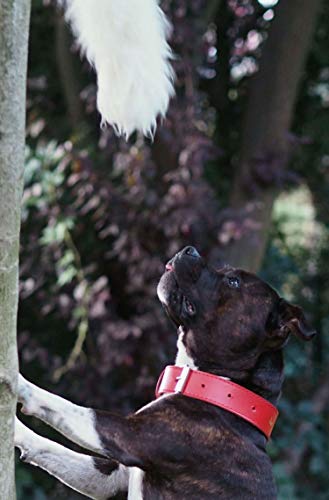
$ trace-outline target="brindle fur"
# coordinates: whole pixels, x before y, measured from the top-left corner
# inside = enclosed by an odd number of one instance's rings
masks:
[[[146,500],[218,499],[271,500],[276,498],[276,489],[273,478],[271,462],[266,452],[266,439],[260,431],[244,420],[222,409],[201,401],[176,394],[164,397],[131,416],[123,417],[95,410],[95,427],[103,447],[101,454],[115,461],[109,464],[108,473],[113,471],[116,463],[143,469],[142,498]],[[292,333],[306,340],[313,337],[314,331],[308,324],[300,308],[286,302],[267,284],[253,274],[226,266],[218,270],[209,267],[192,247],[186,247],[171,260],[158,286],[158,295],[169,315],[178,326],[187,355],[200,370],[227,377],[276,404],[281,391],[283,376],[282,348]],[[106,462],[95,458],[95,466],[106,475]]]

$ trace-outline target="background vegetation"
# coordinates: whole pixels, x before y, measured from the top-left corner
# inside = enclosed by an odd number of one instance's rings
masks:
[[[86,63],[82,61],[60,14],[49,1],[33,0],[29,63],[27,143],[21,245],[21,266],[19,323],[19,344],[21,373],[44,387],[85,405],[128,412],[152,399],[158,373],[174,357],[176,332],[166,318],[156,297],[156,285],[165,263],[182,245],[193,244],[214,264],[223,258],[256,270],[287,298],[303,306],[319,333],[312,345],[302,345],[293,339],[286,350],[286,380],[280,406],[281,413],[270,447],[281,499],[329,499],[329,371],[329,273],[328,269],[329,213],[329,76],[328,1],[319,2],[264,0],[165,0],[161,3],[173,22],[177,97],[172,102],[167,120],[160,126],[153,144],[136,134],[126,143],[116,138],[112,130],[100,130],[95,104],[95,77]],[[40,470],[17,464],[18,499],[80,498]],[[295,39],[286,40],[281,53],[275,48],[294,25],[298,36],[309,39],[295,84],[288,78],[297,57]],[[270,123],[275,110],[284,118],[284,99],[278,100],[276,83],[280,77],[285,89],[297,88],[290,98],[291,112],[285,122]],[[251,150],[257,140],[268,145],[260,155]],[[36,431],[63,441],[36,421]],[[296,12],[283,11],[284,5],[300,4]],[[279,35],[269,37],[278,15]],[[259,76],[267,67],[266,85],[261,88]],[[308,11],[318,2],[318,17]],[[269,145],[265,135],[280,137]],[[251,90],[258,77],[258,92]],[[315,31],[309,28],[315,18]]]

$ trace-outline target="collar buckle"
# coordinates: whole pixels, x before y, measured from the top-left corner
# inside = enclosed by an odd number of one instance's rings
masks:
[[[184,390],[187,384],[190,374],[192,370],[189,366],[185,365],[182,370],[180,376],[176,378],[177,381],[174,390],[175,393],[182,393]]]

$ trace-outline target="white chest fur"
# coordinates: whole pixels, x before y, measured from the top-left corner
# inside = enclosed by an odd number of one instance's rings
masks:
[[[142,500],[143,498],[142,489],[144,473],[142,470],[136,467],[133,467],[129,469],[129,483],[128,496],[128,500]]]
[[[144,471],[136,467],[129,468],[129,481],[128,500],[143,500],[143,483]],[[184,366],[186,365],[193,369],[197,369],[197,368],[192,358],[187,354],[186,349],[184,345],[182,340],[184,333],[182,330],[179,334],[177,342],[177,353],[175,362],[176,366]],[[153,401],[141,409],[137,413],[141,411],[145,408],[157,403]],[[165,395],[161,397],[167,397],[171,395]]]
[[[177,352],[175,364],[177,366],[187,366],[192,369],[198,369],[198,368],[195,364],[193,359],[189,356],[187,352],[184,344],[183,341],[184,332],[181,330],[178,337],[177,344]]]

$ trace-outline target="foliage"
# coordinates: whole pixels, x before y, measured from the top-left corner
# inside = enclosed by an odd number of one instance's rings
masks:
[[[293,339],[286,349],[285,378],[283,396],[280,402],[280,428],[269,448],[275,464],[275,470],[280,488],[281,498],[309,499],[316,491],[317,497],[326,499],[329,486],[326,470],[328,461],[328,451],[326,445],[329,421],[326,409],[328,402],[324,403],[321,393],[321,383],[326,376],[329,350],[329,340],[326,334],[329,315],[328,305],[319,300],[319,295],[328,294],[327,283],[321,290],[317,283],[326,264],[322,259],[328,248],[328,228],[316,220],[316,213],[313,206],[311,192],[304,186],[279,197],[274,208],[274,221],[271,242],[262,272],[264,278],[271,282],[285,297],[302,305],[317,324],[318,335],[314,346],[305,346]],[[297,479],[293,482],[290,474],[291,466]]]
[[[152,399],[156,379],[163,366],[174,357],[176,332],[166,318],[156,297],[156,286],[166,260],[185,244],[193,244],[215,263],[218,258],[218,244],[230,236],[230,226],[222,223],[227,217],[227,205],[241,141],[241,121],[247,97],[249,77],[257,68],[262,46],[274,14],[273,9],[255,1],[207,2],[203,0],[165,0],[163,4],[174,23],[174,49],[179,56],[175,62],[177,74],[177,97],[172,103],[168,119],[159,129],[153,145],[135,135],[128,144],[118,140],[110,130],[98,130],[93,78],[83,62],[74,69],[85,118],[79,127],[73,126],[67,113],[67,97],[58,70],[58,58],[64,55],[54,51],[54,40],[58,34],[54,9],[35,0],[31,34],[31,50],[28,92],[28,139],[23,206],[19,324],[19,342],[22,372],[45,387],[86,405],[128,412]],[[328,122],[326,94],[328,75],[325,56],[328,52],[328,41],[324,32],[324,15],[320,20],[296,108],[290,175],[280,181],[286,192],[275,205],[272,233],[262,273],[285,296],[304,306],[320,333],[314,348],[292,341],[287,348],[286,380],[279,422],[270,449],[282,498],[325,498],[329,487],[327,475],[329,456],[325,445],[328,432],[328,404],[320,408],[316,397],[323,381],[327,381],[328,341],[328,240],[327,169]],[[51,498],[50,491],[60,486],[38,471],[18,468],[19,498]],[[293,460],[299,461],[292,473],[289,468]],[[75,494],[65,491],[65,498],[76,498]]]

